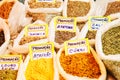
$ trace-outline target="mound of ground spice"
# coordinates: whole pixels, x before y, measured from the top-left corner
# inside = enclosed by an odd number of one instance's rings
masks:
[[[77,23],[77,24],[79,31],[81,31],[85,24],[85,22],[81,22]]]
[[[105,16],[107,16],[114,13],[120,12],[120,1],[114,1],[116,2],[112,2],[108,4],[106,14],[105,12]]]
[[[59,8],[61,4],[61,2],[50,3],[48,2],[37,2],[36,4],[36,0],[30,0],[28,3],[31,9],[32,8]]]
[[[88,53],[82,53],[78,54],[68,55],[66,56],[64,51],[61,53],[60,60],[61,65],[65,71],[66,72],[69,74],[73,75],[74,76],[84,77],[95,78],[99,78],[101,74],[99,66],[95,60],[92,54]]]
[[[76,33],[74,32],[62,31],[56,31],[55,34],[55,42],[59,43],[60,44],[61,44],[70,39],[74,37],[75,37]]]
[[[3,31],[0,31],[0,46],[5,42],[4,33]]]
[[[67,13],[68,17],[73,17],[84,16],[89,12],[90,8],[90,4],[88,2],[76,1],[69,1],[67,5]]]
[[[4,19],[8,19],[9,15],[10,12],[14,4],[14,2],[6,2],[0,6],[0,17]]]

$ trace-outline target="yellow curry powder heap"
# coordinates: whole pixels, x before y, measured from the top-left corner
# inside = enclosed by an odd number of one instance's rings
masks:
[[[101,74],[99,66],[95,60],[92,54],[88,53],[82,53],[78,54],[68,55],[66,56],[64,51],[61,53],[60,60],[61,65],[65,71],[66,72],[69,74],[73,75],[74,76],[84,77],[95,78],[99,78]],[[62,80],[64,80],[61,75],[60,78]]]
[[[25,73],[26,80],[53,80],[54,74],[53,61],[53,60],[54,59],[50,58],[45,59],[47,58],[42,58],[38,60],[34,60],[29,62],[26,70]]]

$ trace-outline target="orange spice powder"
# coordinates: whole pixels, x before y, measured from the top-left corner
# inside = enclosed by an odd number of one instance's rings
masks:
[[[14,2],[5,2],[4,4],[0,6],[0,17],[4,19],[8,19],[9,15],[10,12],[13,6]]]
[[[95,78],[99,78],[101,74],[99,66],[95,60],[92,54],[88,53],[83,53],[70,55],[66,56],[64,51],[63,51],[60,57],[60,61],[61,65],[65,71],[69,74],[73,75],[74,76],[84,77]]]

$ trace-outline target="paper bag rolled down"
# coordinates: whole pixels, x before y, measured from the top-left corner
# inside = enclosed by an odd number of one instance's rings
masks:
[[[119,67],[120,63],[120,54],[110,54],[106,55],[103,51],[102,36],[105,32],[112,28],[114,28],[120,26],[120,19],[116,19],[118,20],[115,20],[101,27],[98,31],[96,36],[96,40],[95,44],[96,50],[98,54],[103,61],[106,67],[117,79],[118,80],[120,80],[120,65]]]
[[[17,78],[17,80],[26,80],[25,76],[25,72],[27,68],[28,64],[30,60],[30,55],[28,54],[21,68],[19,68],[19,69],[18,73],[19,71]],[[53,57],[53,61],[54,75],[53,79],[54,78],[53,80],[59,80],[58,77],[59,76],[58,73],[56,62],[56,53],[54,53]],[[34,65],[34,67],[35,67],[35,66]],[[31,73],[31,75],[32,75],[32,74]],[[40,77],[40,76],[39,75],[39,77]]]
[[[57,59],[56,59],[58,71],[62,76],[63,78],[64,76],[65,80],[106,80],[106,70],[104,65],[100,59],[97,54],[94,50],[94,49],[90,47],[91,54],[92,54],[95,59],[95,60],[98,64],[100,69],[101,74],[98,79],[96,78],[92,78],[94,79],[87,77],[80,77],[72,75],[66,72],[63,68],[60,62],[60,56],[63,51],[65,51],[64,47],[63,49],[62,47],[57,54]],[[86,52],[86,54],[87,54],[87,53]],[[88,52],[88,54],[89,54],[89,53]],[[74,66],[74,65],[73,64],[73,66]]]
[[[29,49],[27,48],[29,48],[29,44],[42,43],[47,42],[49,40],[47,38],[34,41],[27,43],[21,45],[19,44],[21,40],[24,36],[25,34],[25,30],[23,29],[19,34],[15,40],[14,38],[14,42],[12,47],[10,47],[8,48],[16,52],[21,53],[28,53]],[[39,20],[33,23],[34,24],[45,24],[45,22]]]
[[[65,0],[64,2],[63,15],[63,16],[67,16],[69,15],[66,15],[70,13],[67,13],[67,6],[69,1],[75,1],[86,2],[90,4],[90,9],[86,15],[84,16],[78,16],[77,18],[77,22],[83,21],[87,21],[89,16],[94,16],[95,8],[95,4],[94,0]],[[84,7],[83,6],[83,8],[84,8]],[[71,16],[69,16],[69,17],[70,17]]]
[[[6,50],[9,44],[10,39],[10,35],[9,28],[5,21],[1,18],[0,19],[0,31],[1,29],[4,33],[4,37],[5,41],[0,47],[0,55],[4,54],[4,53]]]
[[[25,0],[25,5],[27,10],[34,13],[57,13],[62,12],[63,6],[63,0],[57,0],[54,2],[61,2],[61,4],[59,8],[53,8],[55,7],[51,8],[47,7],[49,8],[41,8],[43,7],[39,8],[30,8],[30,5],[28,4],[30,0]]]

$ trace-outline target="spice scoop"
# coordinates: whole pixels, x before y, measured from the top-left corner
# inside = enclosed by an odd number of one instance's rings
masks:
[[[115,77],[116,78],[118,79],[116,80],[120,80],[120,69],[119,71],[120,67],[120,19],[116,19],[118,20],[115,20],[105,25],[98,30],[96,37],[96,42],[95,44],[96,50],[98,54],[103,61],[106,67]]]
[[[48,41],[48,27],[46,23],[42,21],[39,20],[37,21],[32,24],[26,26],[19,34],[16,39],[14,39],[13,45],[14,46],[10,47],[10,49],[16,51],[14,52],[23,53],[28,53],[29,49],[28,51],[28,45],[31,44],[36,43],[40,43]]]
[[[39,55],[40,55],[40,53],[42,55],[38,57],[40,58],[38,58],[37,54],[35,58],[35,55],[37,53],[31,52],[33,53],[28,52],[31,54],[28,54],[26,59],[24,63],[23,62],[23,67],[21,68],[22,74],[19,78],[18,80],[22,80],[20,79],[25,80],[34,80],[32,79],[39,80],[58,80],[58,72],[56,66],[56,54],[55,52],[51,54],[53,55],[51,56],[45,55],[47,56],[43,55],[42,54],[47,54],[45,53],[47,52],[43,53],[42,52],[44,52],[44,48],[41,49],[41,52],[39,52],[40,50],[40,48],[39,49],[39,51],[37,51]],[[48,53],[50,51],[49,49]],[[42,43],[41,44],[45,44],[43,43]],[[39,47],[41,46],[36,46]],[[47,46],[46,49],[47,51]],[[41,45],[43,46],[45,45]]]
[[[58,49],[63,47],[64,44],[63,44],[65,41],[78,38],[79,32],[79,30],[77,26],[76,25],[76,20],[74,18],[70,18],[58,16],[56,17],[54,17],[51,21],[49,25],[49,39],[48,37],[49,41],[54,42],[56,48],[58,48]]]
[[[9,44],[10,39],[10,35],[9,28],[5,21],[1,18],[0,19],[0,44],[1,42],[0,47],[0,55],[3,55],[7,48]]]
[[[119,4],[120,6],[120,1],[118,0],[100,0],[102,1],[97,0],[95,3],[95,9],[96,7],[95,15],[98,16],[110,16],[111,18],[111,20],[118,19],[120,16],[120,8]]]
[[[63,6],[63,0],[57,0],[53,1],[55,0],[51,1],[53,0],[47,2],[43,1],[35,0],[25,0],[25,5],[27,10],[31,12],[36,13],[36,12],[39,13],[57,13],[62,12]]]
[[[94,10],[95,6],[94,2],[95,4],[94,0],[65,0],[64,5],[63,12],[63,16],[70,17],[76,17],[77,18],[77,22],[83,21],[87,21],[87,20],[89,16],[93,16],[94,14]]]
[[[102,62],[99,58],[95,51],[94,52],[93,48],[90,47],[90,53],[75,53],[77,54],[66,55],[65,50],[64,48],[61,48],[57,54],[57,67],[59,72],[63,79],[64,80],[106,80],[106,70],[103,63]]]

